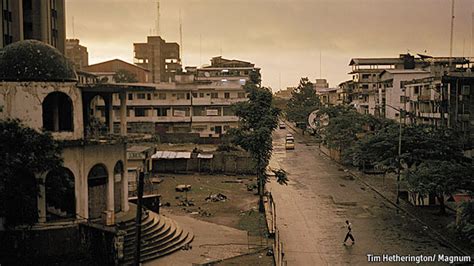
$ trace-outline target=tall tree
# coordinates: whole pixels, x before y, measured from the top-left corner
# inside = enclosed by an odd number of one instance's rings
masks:
[[[58,169],[62,165],[61,150],[59,145],[52,137],[49,133],[42,133],[25,126],[17,120],[1,120],[0,125],[0,163],[0,216],[6,217],[6,223],[11,226],[22,224],[29,224],[34,223],[37,219],[37,208],[36,204],[31,204],[36,202],[38,191],[36,182],[33,174],[47,172],[54,169]]]
[[[286,113],[288,120],[296,123],[307,124],[308,117],[310,113],[320,108],[320,101],[318,95],[317,95],[313,85],[308,78],[301,78],[300,82],[298,86],[292,93],[292,98],[288,101],[287,108],[287,113]]]
[[[239,128],[231,129],[229,132],[233,143],[240,146],[250,153],[256,165],[256,169],[258,184],[258,192],[260,197],[259,208],[263,212],[263,204],[264,186],[267,179],[266,170],[270,160],[272,152],[272,131],[278,126],[278,117],[280,110],[273,105],[272,96],[270,89],[260,86],[260,77],[255,73],[251,73],[251,80],[243,87],[248,94],[248,101],[236,103],[233,107],[236,115],[240,118]],[[278,179],[282,176],[287,176],[279,174]]]
[[[465,188],[468,182],[472,182],[473,178],[473,169],[461,164],[455,162],[443,160],[427,160],[414,167],[408,169],[404,175],[410,190],[425,196],[430,195],[434,195],[438,200],[441,214],[445,214],[445,195],[449,195],[461,187]]]
[[[113,76],[114,81],[117,83],[134,83],[138,82],[137,76],[133,73],[127,70],[123,69],[119,69]]]

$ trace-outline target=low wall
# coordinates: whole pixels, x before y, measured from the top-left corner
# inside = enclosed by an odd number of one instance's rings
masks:
[[[59,228],[34,230],[16,230],[0,231],[0,265],[35,265],[40,264],[44,265],[55,264],[65,265],[69,264],[98,265],[115,265],[114,233],[90,227],[79,223]]]
[[[339,150],[334,149],[326,147],[325,145],[320,145],[320,149],[321,151],[332,159],[338,162],[341,162],[341,151]]]
[[[255,164],[252,159],[247,153],[241,152],[213,152],[213,158],[211,159],[194,158],[186,159],[161,159],[153,161],[153,172],[160,173],[169,173],[192,172],[217,173],[232,174],[255,174]]]

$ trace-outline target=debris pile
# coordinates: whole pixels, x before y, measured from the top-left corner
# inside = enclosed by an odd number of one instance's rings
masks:
[[[216,194],[211,194],[207,197],[205,199],[206,201],[211,202],[217,202],[221,201],[225,202],[227,200],[227,196],[223,195],[225,194],[218,193]]]

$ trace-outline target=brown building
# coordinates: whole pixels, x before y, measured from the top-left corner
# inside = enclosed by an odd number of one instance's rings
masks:
[[[139,66],[134,65],[118,59],[111,60],[95,64],[84,67],[82,70],[89,72],[97,76],[100,80],[115,83],[114,76],[119,70],[126,70],[134,75],[138,83],[151,83],[150,71]]]
[[[159,36],[148,36],[147,43],[134,43],[135,62],[134,63],[139,66],[149,70],[151,73],[151,79],[152,83],[169,82],[175,81],[175,77],[176,73],[181,71],[182,68],[181,63],[179,47],[178,43],[168,43]]]
[[[0,3],[1,12],[0,29],[0,33],[2,37],[0,41],[0,48],[14,42],[29,39],[35,39],[49,44],[55,47],[64,54],[65,50],[65,38],[66,34],[65,23],[65,0],[2,0]]]
[[[77,70],[81,69],[84,67],[88,66],[88,54],[87,47],[83,46],[78,43],[81,42],[77,39],[67,39],[66,42],[65,54],[67,58],[69,58],[74,64]]]

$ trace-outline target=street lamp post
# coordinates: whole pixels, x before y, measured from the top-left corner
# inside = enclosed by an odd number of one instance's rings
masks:
[[[399,197],[400,191],[400,185],[401,165],[401,157],[402,137],[402,115],[404,111],[404,110],[396,108],[392,106],[386,104],[386,106],[391,108],[399,112],[399,129],[398,144],[398,148],[397,167],[397,190],[396,194],[397,194],[396,200],[396,204],[400,203]]]

